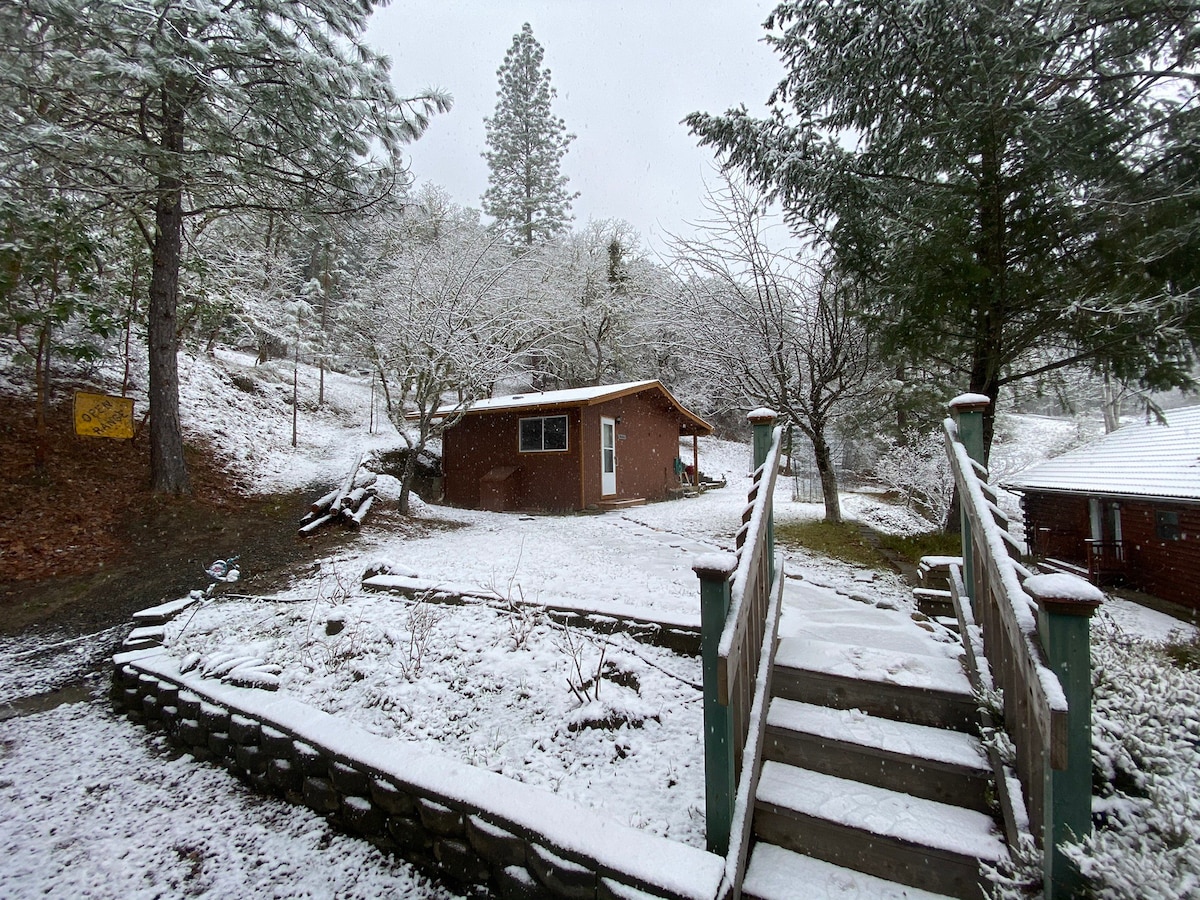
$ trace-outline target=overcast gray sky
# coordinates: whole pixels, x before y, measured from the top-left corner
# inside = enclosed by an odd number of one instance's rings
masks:
[[[624,219],[633,225],[651,247],[665,231],[687,232],[685,222],[703,218],[704,179],[712,180],[712,153],[699,147],[679,121],[691,111],[719,112],[742,103],[758,114],[783,71],[777,59],[762,42],[762,26],[775,0],[444,0],[394,0],[374,14],[367,42],[393,59],[393,79],[401,94],[411,94],[433,85],[454,95],[454,110],[436,118],[426,135],[409,148],[415,177],[442,185],[459,204],[478,207],[487,183],[483,118],[495,110],[498,69],[513,37],[527,20],[542,48],[558,95],[552,108],[576,137],[562,163],[572,189],[582,194],[573,204],[577,227],[592,219]]]

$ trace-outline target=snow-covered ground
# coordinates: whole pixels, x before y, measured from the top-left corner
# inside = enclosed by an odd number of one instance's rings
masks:
[[[324,403],[319,406],[320,376],[316,369],[302,364],[297,369],[297,447],[292,447],[292,363],[276,359],[256,366],[252,355],[217,348],[215,360],[206,356],[180,355],[181,415],[187,436],[200,437],[213,447],[246,488],[257,493],[281,492],[334,481],[350,467],[357,453],[395,447],[402,442],[387,418],[382,395],[372,395],[366,378],[330,372],[324,374]]]
[[[418,539],[365,529],[360,539],[323,564],[320,571],[267,598],[213,602],[191,615],[180,616],[167,630],[166,646],[181,661],[190,654],[256,657],[282,669],[280,690],[389,738],[426,743],[443,753],[570,798],[638,828],[697,846],[704,846],[700,660],[618,634],[607,637],[555,624],[526,603],[625,613],[641,618],[699,622],[699,584],[690,563],[698,555],[729,548],[750,486],[748,445],[702,440],[702,470],[728,480],[728,486],[694,498],[593,515],[534,516],[427,507],[425,521],[443,524]],[[880,620],[858,626],[921,643],[931,637],[912,623],[908,594],[896,577],[795,555],[788,560],[784,628],[813,630],[824,615],[839,639],[850,640],[851,619],[863,620],[868,610],[834,588],[887,599],[890,610],[869,610]],[[364,592],[360,587],[362,573],[382,566],[438,586],[491,594],[501,604],[450,606]],[[790,502],[790,486],[781,480],[776,497],[780,520],[822,516],[823,506]],[[856,497],[850,508],[874,509],[880,504]]]
[[[405,740],[570,797],[628,824],[695,845],[703,844],[699,661],[629,639],[564,628],[519,605],[453,607],[365,593],[358,586],[363,570],[381,561],[435,584],[454,584],[512,599],[591,609],[625,607],[645,616],[698,617],[698,583],[690,564],[697,554],[730,547],[749,483],[747,445],[701,440],[701,470],[728,478],[728,487],[695,498],[590,516],[521,516],[428,507],[425,537],[398,537],[369,517],[363,531],[306,576],[254,600],[219,597],[170,626],[168,648],[174,654],[229,652],[252,654],[281,666],[281,689],[393,740]],[[248,792],[225,772],[174,755],[144,730],[113,717],[99,700],[0,720],[0,893],[7,897],[444,896],[444,892],[360,842],[333,834],[318,816]],[[204,358],[183,360],[185,422],[228,458],[242,480],[265,492],[336,483],[360,451],[393,447],[400,439],[378,412],[371,429],[370,397],[361,379],[327,374],[325,407],[315,409],[316,374],[302,366],[298,448],[291,448],[290,371],[255,368],[245,356],[223,353],[217,365]],[[941,655],[957,653],[945,634],[913,622],[908,591],[895,576],[789,552],[782,633]],[[0,703],[10,703],[73,678],[106,636],[83,640],[64,638],[58,653],[41,642],[10,640],[1,645]],[[914,531],[919,520],[866,494],[846,494],[845,514],[893,532]],[[1172,624],[1132,604],[1113,603],[1110,610],[1125,631],[1162,639]],[[778,520],[818,518],[823,507],[793,502],[785,479],[776,494]]]
[[[454,896],[401,863],[394,862],[365,842],[332,831],[323,818],[306,809],[251,792],[223,770],[172,753],[163,740],[110,714],[101,702],[66,704],[53,710],[0,723],[0,894],[11,900],[36,897],[129,900],[136,898],[430,898]]]

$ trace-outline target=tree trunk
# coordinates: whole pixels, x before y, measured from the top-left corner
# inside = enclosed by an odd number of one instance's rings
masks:
[[[44,473],[48,457],[48,441],[47,414],[49,402],[49,395],[51,335],[51,326],[47,318],[39,334],[35,370],[36,397],[35,406],[35,449],[34,456],[35,468],[38,473]]]
[[[836,472],[832,459],[832,454],[824,434],[824,423],[818,426],[814,425],[811,438],[814,451],[815,463],[820,478],[825,508],[825,521],[835,524],[840,524],[842,519]]]
[[[154,492],[178,495],[189,492],[189,481],[183,454],[183,441],[179,413],[178,342],[177,323],[178,280],[181,258],[182,232],[182,182],[180,171],[184,140],[184,106],[177,78],[169,77],[162,90],[162,124],[161,145],[165,157],[158,176],[148,318],[151,486]]]
[[[137,309],[137,286],[138,264],[135,256],[131,271],[130,298],[130,305],[125,324],[124,368],[122,384],[122,397],[127,396],[130,382],[130,371],[131,365],[130,361],[132,325]]]
[[[377,370],[379,375],[380,382],[385,401],[385,410],[390,420],[393,413],[393,403],[383,367],[379,365]]]
[[[298,435],[298,361],[299,339],[295,346],[293,366],[292,405],[292,424],[291,445],[293,448],[297,447]]]
[[[399,503],[399,510],[402,515],[410,515],[410,496],[413,482],[415,478],[418,455],[424,450],[424,440],[414,446],[410,445],[402,472],[401,479]]]
[[[1119,392],[1113,388],[1111,376],[1105,371],[1103,385],[1103,397],[1102,402],[1106,435],[1118,430],[1120,423],[1120,414],[1121,400]]]
[[[319,377],[319,384],[317,405],[320,409],[324,404],[325,378],[325,356],[327,339],[328,319],[328,298],[331,282],[328,253],[326,251],[323,255],[321,281],[322,289],[322,300],[320,326],[321,330],[320,342]]]
[[[984,467],[988,465],[994,432],[1001,363],[1008,315],[1007,271],[1008,267],[1006,242],[1007,222],[1003,181],[1003,160],[1005,145],[1002,137],[996,133],[994,123],[988,122],[983,139],[978,205],[980,237],[976,252],[977,259],[986,275],[980,287],[973,342],[969,391],[987,396],[990,402],[983,414]]]

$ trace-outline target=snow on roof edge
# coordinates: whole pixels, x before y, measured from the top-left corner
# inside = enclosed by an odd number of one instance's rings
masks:
[[[1088,494],[1117,498],[1193,502],[1200,501],[1200,406],[1176,408],[1165,413],[1166,425],[1155,423],[1127,425],[1092,442],[1034,466],[1005,480],[1001,487],[1020,492],[1038,491],[1069,494]]]
[[[474,402],[463,411],[463,415],[475,415],[483,413],[530,409],[548,409],[589,405],[634,394],[650,388],[657,388],[683,417],[703,429],[705,434],[712,434],[713,426],[688,409],[656,378],[642,381],[549,391],[531,391],[518,394],[484,399]]]

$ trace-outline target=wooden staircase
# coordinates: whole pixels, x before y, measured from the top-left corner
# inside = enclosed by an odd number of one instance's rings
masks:
[[[794,637],[778,642],[752,828],[755,842],[742,888],[743,896],[764,900],[853,896],[925,898],[939,896],[980,897],[979,863],[1000,861],[1008,853],[988,807],[990,768],[975,733],[977,720],[976,704],[966,677],[957,660]]]

